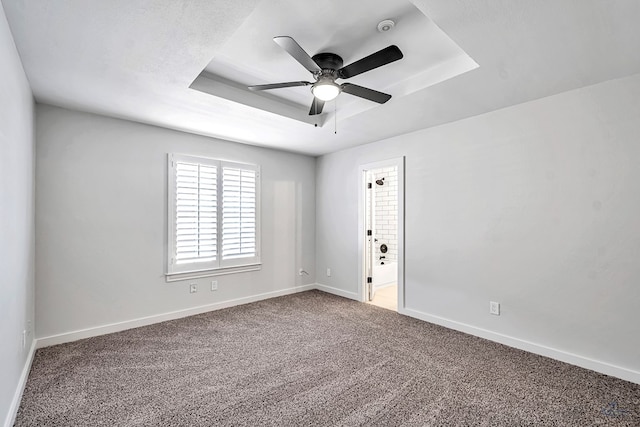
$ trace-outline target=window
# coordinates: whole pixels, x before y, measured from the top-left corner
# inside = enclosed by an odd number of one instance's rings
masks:
[[[259,264],[259,167],[255,165],[228,162],[219,160],[174,154],[169,154],[168,209],[168,275],[213,271],[233,271]]]

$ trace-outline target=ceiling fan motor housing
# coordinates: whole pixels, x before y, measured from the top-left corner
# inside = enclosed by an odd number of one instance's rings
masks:
[[[331,53],[319,53],[312,57],[313,61],[323,70],[331,70],[336,71],[343,67],[343,59],[338,55]]]

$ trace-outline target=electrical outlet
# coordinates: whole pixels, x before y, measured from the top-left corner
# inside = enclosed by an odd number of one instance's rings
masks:
[[[215,281],[211,281],[211,291],[215,291],[218,290],[218,284],[217,280],[213,280]]]
[[[497,315],[499,316],[500,314],[500,303],[498,302],[490,301],[490,314]]]
[[[326,272],[327,277],[330,277],[331,275],[331,270],[332,269],[328,268],[327,267]]]
[[[197,284],[191,284],[190,287],[190,293],[196,293],[197,291]]]

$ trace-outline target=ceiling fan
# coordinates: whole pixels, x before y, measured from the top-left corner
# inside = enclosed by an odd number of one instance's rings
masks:
[[[339,55],[332,53],[318,53],[311,58],[292,37],[284,36],[274,37],[274,41],[309,71],[313,74],[316,82],[299,81],[249,86],[248,90],[257,91],[300,86],[310,86],[314,98],[308,115],[316,115],[321,113],[325,102],[333,100],[342,92],[382,104],[390,99],[391,95],[361,86],[349,83],[336,84],[336,79],[347,79],[385,65],[403,58],[403,54],[397,46],[392,45],[348,65],[343,67],[343,60]]]

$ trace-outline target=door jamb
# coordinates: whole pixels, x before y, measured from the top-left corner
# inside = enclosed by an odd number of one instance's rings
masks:
[[[366,203],[365,205],[366,172],[373,169],[377,169],[385,167],[396,166],[397,170],[397,191],[398,195],[397,216],[398,219],[397,224],[398,247],[397,260],[397,285],[398,293],[397,297],[398,307],[398,312],[401,313],[405,311],[405,302],[404,291],[405,287],[404,266],[404,220],[405,216],[404,212],[405,198],[405,156],[360,165],[358,171],[359,178],[358,193],[358,256],[359,262],[358,285],[358,300],[362,302],[366,301],[366,264],[365,259],[366,229],[365,215]]]

